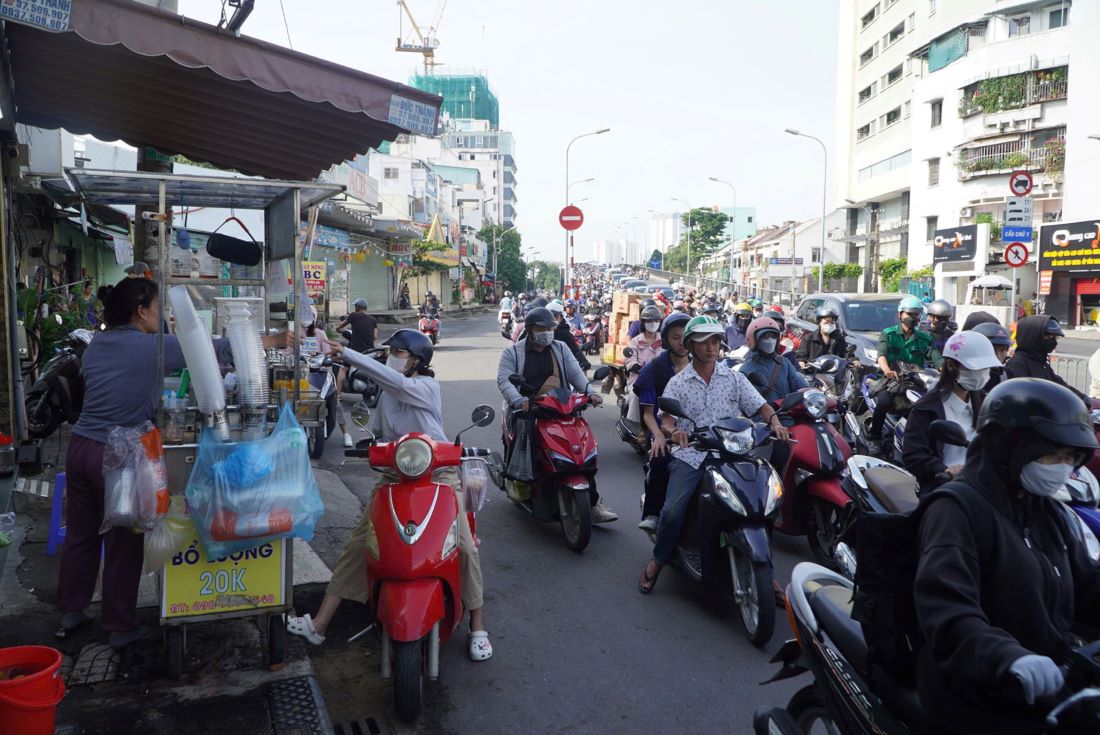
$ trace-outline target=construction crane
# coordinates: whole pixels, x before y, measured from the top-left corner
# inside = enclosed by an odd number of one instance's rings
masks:
[[[435,60],[434,51],[440,45],[436,33],[448,0],[441,0],[434,16],[432,23],[422,32],[405,0],[398,0],[399,12],[399,33],[395,49],[399,52],[409,52],[423,54],[425,74],[432,74],[435,67],[442,64]],[[411,26],[407,34],[403,26],[406,15]]]

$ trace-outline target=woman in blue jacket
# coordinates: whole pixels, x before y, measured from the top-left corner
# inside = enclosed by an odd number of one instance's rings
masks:
[[[746,332],[746,343],[750,350],[744,362],[738,368],[753,384],[765,400],[771,402],[808,386],[805,379],[790,361],[783,358],[778,351],[780,328],[773,318],[759,317],[750,323]]]

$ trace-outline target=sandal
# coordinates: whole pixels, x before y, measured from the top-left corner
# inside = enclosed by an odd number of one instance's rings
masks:
[[[298,616],[288,615],[286,619],[286,628],[289,633],[303,637],[312,644],[316,645],[320,645],[324,643],[325,637],[317,632],[315,628],[311,617],[308,613],[303,616]]]
[[[487,631],[471,631],[469,634],[469,655],[471,660],[476,661],[483,661],[492,657],[493,651],[491,644],[489,640]]]
[[[66,613],[62,615],[60,627],[55,632],[55,637],[59,640],[67,640],[74,632],[93,621],[92,617],[81,611],[77,612]]]
[[[639,580],[639,591],[644,594],[648,594],[652,592],[663,566],[652,560],[645,565]],[[656,565],[656,572],[651,577],[648,572],[650,564]]]

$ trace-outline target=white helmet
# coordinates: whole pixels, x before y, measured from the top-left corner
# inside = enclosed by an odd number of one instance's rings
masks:
[[[546,307],[549,311],[555,314],[564,314],[564,308],[559,301],[556,300],[549,303]]]
[[[992,345],[988,338],[982,334],[974,331],[963,331],[955,334],[946,341],[943,351],[943,357],[955,360],[964,368],[970,370],[978,370],[988,368],[999,367],[1001,363],[997,358]]]

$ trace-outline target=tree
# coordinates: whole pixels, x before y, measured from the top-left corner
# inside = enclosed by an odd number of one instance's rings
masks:
[[[878,275],[884,292],[894,292],[898,290],[900,278],[905,274],[908,262],[906,257],[898,257],[900,258],[884,259],[879,261]]]
[[[443,252],[449,247],[445,244],[427,240],[422,240],[412,243],[412,266],[405,270],[406,277],[416,277],[439,271],[447,270],[451,267],[429,259],[430,254]]]
[[[534,271],[534,288],[539,289],[544,289],[555,293],[559,291],[561,276],[560,267],[556,264],[538,260],[534,260],[529,263],[529,268]]]
[[[719,247],[723,242],[725,225],[730,219],[726,215],[708,208],[695,208],[682,215],[683,232],[680,243],[668,250],[665,255],[665,270],[677,272],[686,272],[688,264],[688,244],[690,239],[691,249],[690,263],[693,272],[701,260]]]
[[[518,231],[514,229],[509,230],[501,225],[493,224],[482,227],[478,234],[478,238],[492,246],[495,233],[498,251],[497,256],[497,267],[498,271],[495,275],[499,286],[498,293],[502,294],[504,289],[516,292],[526,290],[526,268],[521,255],[522,237]],[[489,266],[491,269],[492,255],[490,250]]]

